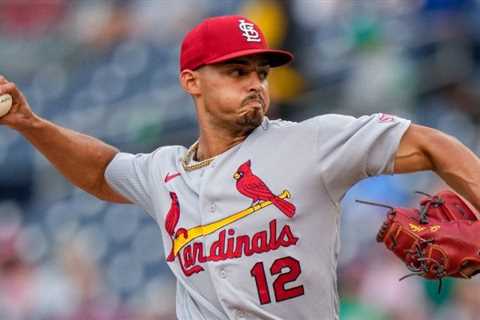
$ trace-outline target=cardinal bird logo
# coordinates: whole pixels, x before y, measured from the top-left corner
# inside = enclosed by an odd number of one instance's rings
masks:
[[[276,219],[269,222],[268,230],[259,231],[254,234],[234,235],[234,229],[225,230],[226,227],[253,214],[258,213],[268,206],[274,206],[289,218],[295,216],[296,207],[286,199],[291,198],[291,193],[286,189],[276,196],[261,179],[252,173],[250,159],[239,167],[234,175],[237,190],[252,200],[251,205],[238,211],[225,215],[218,219],[201,225],[193,225],[187,229],[177,226],[181,213],[180,203],[176,193],[172,192],[169,193],[171,200],[170,207],[165,217],[165,230],[172,242],[170,253],[166,260],[171,263],[178,258],[179,265],[185,276],[189,277],[206,269],[200,264],[211,261],[219,261],[229,259],[235,259],[245,255],[249,256],[253,253],[262,253],[296,244],[298,238],[293,233],[290,226],[286,223],[278,232]],[[201,241],[194,242],[197,239],[215,234],[219,237],[208,247]],[[260,237],[265,240],[260,245],[256,239]],[[268,241],[266,237],[270,237]]]
[[[175,233],[175,229],[178,223],[180,215],[180,207],[177,195],[173,192],[170,192],[171,203],[170,208],[166,216],[165,223],[165,229],[172,239],[178,238],[182,234],[184,238],[188,238],[188,233],[186,229],[180,227]],[[167,258],[167,261],[174,261],[175,257],[172,246],[172,250]]]
[[[251,167],[251,161],[249,160],[240,165],[233,177],[236,179],[236,187],[239,192],[247,197],[252,199],[252,206],[253,206],[260,201],[269,201],[283,213],[290,218],[294,216],[296,209],[294,205],[286,200],[281,198],[273,193],[261,179],[252,172]]]

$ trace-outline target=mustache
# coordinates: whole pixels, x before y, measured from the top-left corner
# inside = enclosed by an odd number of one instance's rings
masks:
[[[255,94],[251,94],[244,99],[241,103],[241,106],[243,106],[253,101],[258,102],[263,106],[261,107],[265,107],[265,102],[262,96],[254,93]]]

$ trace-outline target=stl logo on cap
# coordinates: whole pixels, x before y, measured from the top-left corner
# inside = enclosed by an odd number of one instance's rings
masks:
[[[219,16],[207,18],[200,23],[187,33],[182,42],[180,56],[180,71],[188,69],[195,70],[205,65],[213,64],[223,62],[238,57],[257,54],[263,54],[268,60],[270,67],[276,67],[287,64],[293,59],[293,55],[287,51],[273,49],[269,48],[266,40],[261,30],[257,24],[242,16],[235,15],[233,16]]]
[[[257,30],[255,30],[255,25],[252,23],[246,22],[245,20],[241,19],[239,21],[239,27],[242,32],[242,35],[246,38],[247,42],[261,42],[261,39]]]

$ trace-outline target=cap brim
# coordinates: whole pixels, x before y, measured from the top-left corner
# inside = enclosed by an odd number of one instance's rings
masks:
[[[288,64],[294,59],[294,55],[287,51],[282,50],[266,49],[250,49],[248,50],[237,51],[233,53],[225,55],[209,61],[205,63],[205,65],[218,63],[227,61],[235,58],[247,56],[258,55],[260,54],[265,56],[269,62],[270,67],[277,67]]]

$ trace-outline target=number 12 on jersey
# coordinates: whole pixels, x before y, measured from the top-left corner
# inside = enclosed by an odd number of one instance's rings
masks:
[[[286,300],[294,298],[305,294],[303,285],[296,286],[291,288],[284,288],[287,283],[295,281],[301,273],[301,267],[299,261],[289,255],[287,257],[276,259],[272,264],[270,268],[270,275],[274,276],[278,275],[272,284],[276,302],[280,302]],[[271,303],[270,293],[264,266],[263,262],[257,262],[250,271],[251,276],[254,277],[256,284],[261,305]],[[289,269],[285,271],[284,269]]]

